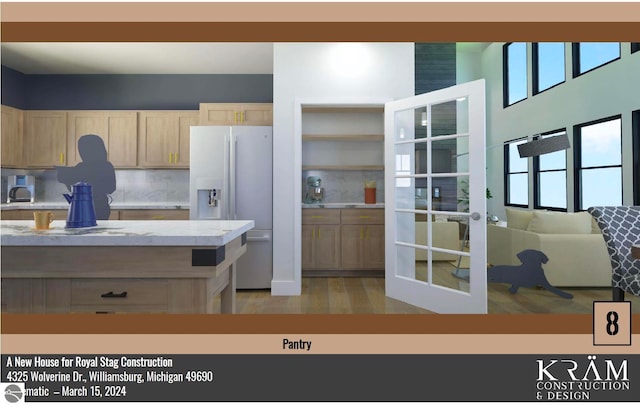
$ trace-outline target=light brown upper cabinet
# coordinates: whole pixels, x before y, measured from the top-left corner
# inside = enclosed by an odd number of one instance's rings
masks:
[[[67,113],[62,111],[32,110],[24,112],[24,126],[25,130],[23,143],[24,147],[24,166],[29,167],[50,168],[56,165],[66,165],[67,161]]]
[[[166,168],[189,167],[189,144],[190,126],[198,125],[199,115],[197,111],[143,111],[139,113],[138,152],[138,160],[139,166],[146,167]]]
[[[270,103],[245,103],[241,104],[233,103],[200,103],[200,121],[199,125],[241,125],[264,126],[271,126],[273,122],[273,105]]]
[[[20,167],[23,161],[23,112],[15,108],[3,105],[1,109],[1,163],[2,167]]]
[[[68,154],[67,165],[74,165],[82,161],[77,145],[79,137],[89,134],[99,135],[103,140],[108,153],[108,159],[116,168],[129,167],[135,167],[137,163],[137,113],[129,111],[69,111],[68,116]]]

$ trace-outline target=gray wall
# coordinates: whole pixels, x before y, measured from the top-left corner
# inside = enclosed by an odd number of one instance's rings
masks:
[[[97,110],[142,109],[197,110],[200,102],[227,102],[231,103],[250,102],[272,103],[273,99],[273,76],[269,74],[226,75],[154,74],[116,75],[26,75],[2,66],[2,104],[26,110],[48,109],[69,110]]]
[[[456,43],[415,43],[415,95],[421,94],[453,86],[456,84]],[[450,134],[455,132],[456,126],[456,102],[442,105],[434,112],[432,126],[433,134]],[[451,166],[454,162],[451,157],[456,154],[456,146],[455,141],[447,142],[440,141],[437,147],[442,149],[433,149],[434,169],[440,172],[454,172],[456,168]],[[432,186],[441,188],[441,200],[443,204],[439,209],[448,210],[457,210],[457,185],[455,179],[435,177]],[[426,179],[416,179],[416,188],[426,188]],[[416,145],[416,149],[424,149],[424,145]],[[423,128],[416,128],[416,133],[420,132]],[[426,158],[421,164],[426,165]]]
[[[25,82],[25,75],[19,72],[4,66],[1,66],[1,71],[0,75],[1,81],[1,104],[11,106],[20,109],[26,109],[27,101]]]

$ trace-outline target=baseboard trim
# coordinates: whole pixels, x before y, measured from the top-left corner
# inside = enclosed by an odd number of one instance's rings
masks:
[[[271,296],[297,296],[301,295],[301,283],[297,281],[292,280],[284,281],[278,281],[272,280],[271,285]]]

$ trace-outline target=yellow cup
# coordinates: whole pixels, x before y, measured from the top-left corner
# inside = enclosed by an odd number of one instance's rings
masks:
[[[49,211],[35,211],[34,214],[35,228],[40,230],[44,230],[49,229],[50,223],[54,220],[54,216],[53,212]]]

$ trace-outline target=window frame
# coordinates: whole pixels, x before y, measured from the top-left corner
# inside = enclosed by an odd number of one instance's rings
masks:
[[[509,183],[510,175],[517,174],[527,174],[527,191],[529,186],[529,171],[528,158],[527,161],[527,171],[510,172],[509,146],[514,143],[519,143],[517,142],[524,141],[526,142],[530,139],[527,137],[521,137],[513,140],[505,141],[503,147],[504,160],[503,163],[504,202],[504,206],[525,208],[529,208],[529,192],[527,192],[527,204],[517,204],[509,202]]]
[[[586,208],[581,208],[582,198],[582,193],[581,174],[583,169],[599,169],[620,167],[621,185],[621,201],[624,195],[623,168],[622,154],[623,154],[622,142],[623,138],[622,129],[622,115],[618,114],[596,120],[574,125],[573,130],[574,140],[573,138],[574,162],[573,166],[574,172],[574,212],[586,211]],[[621,141],[621,159],[619,165],[612,165],[598,166],[582,167],[582,154],[581,147],[582,143],[581,134],[581,129],[590,126],[610,121],[616,120],[621,119],[620,143]]]
[[[528,61],[528,49],[527,42],[508,42],[503,45],[503,108],[509,107],[519,103],[529,98],[528,89],[528,79],[529,81],[528,72]],[[525,69],[526,75],[525,80],[526,92],[525,97],[512,103],[509,103],[509,80],[508,57],[508,49],[510,45],[515,43],[523,43],[525,46]]]
[[[539,42],[533,42],[532,45],[532,90],[533,96],[544,92],[562,84],[566,82],[567,78],[566,77],[566,44],[562,41],[563,47],[563,80],[553,85],[542,90],[539,90],[539,68],[538,64],[539,52],[538,46]]]
[[[533,156],[533,195],[534,209],[542,209],[552,211],[556,211],[567,212],[569,203],[568,198],[569,195],[568,190],[568,177],[567,152],[565,149],[565,164],[564,169],[558,169],[540,170],[540,156]],[[540,180],[539,175],[540,173],[555,172],[560,172],[565,171],[565,196],[567,203],[565,208],[558,207],[544,206],[539,203],[540,195]],[[548,135],[559,135],[563,133],[568,135],[567,128],[561,128],[559,129],[539,134],[533,137],[534,141]]]
[[[586,74],[609,64],[621,59],[621,43],[617,41],[618,47],[618,57],[610,60],[606,62],[583,72],[580,72],[580,42],[573,42],[572,45],[572,63],[573,79]]]

